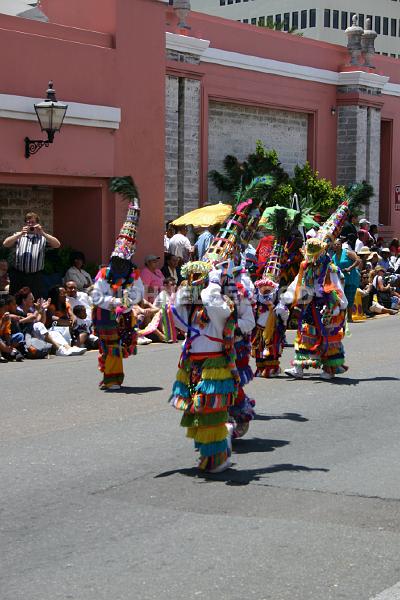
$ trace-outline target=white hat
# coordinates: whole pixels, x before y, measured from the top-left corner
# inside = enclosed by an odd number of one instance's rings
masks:
[[[359,220],[359,224],[365,224],[370,225],[371,223],[365,218],[363,218]]]
[[[383,247],[385,248],[381,248],[380,251],[381,253],[384,252],[390,253],[390,249],[387,247]]]

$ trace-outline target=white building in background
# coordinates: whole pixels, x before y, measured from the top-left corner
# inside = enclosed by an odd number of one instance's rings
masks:
[[[375,44],[376,52],[394,58],[400,58],[400,0],[221,0],[191,0],[192,10],[209,14],[250,24],[282,22],[285,32],[294,27],[306,37],[346,46],[346,36],[342,35],[346,28],[351,25],[353,15],[357,14],[359,18],[359,25],[363,27],[368,16],[372,19],[372,27],[378,34]]]

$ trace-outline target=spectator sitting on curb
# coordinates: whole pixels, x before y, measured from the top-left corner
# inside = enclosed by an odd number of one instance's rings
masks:
[[[8,264],[7,260],[3,259],[5,260],[0,260],[0,292],[4,292],[8,294],[10,281],[8,273]]]
[[[72,328],[72,338],[75,344],[80,348],[85,347],[88,349],[98,349],[98,337],[93,334],[93,330],[92,319],[87,317],[87,308],[83,305],[76,304],[73,309],[74,318]]]
[[[86,309],[86,318],[92,320],[91,316],[92,310],[92,302],[90,296],[86,292],[78,291],[77,283],[72,280],[65,282],[66,298],[67,302],[71,309],[78,305],[84,305]]]
[[[69,281],[75,281],[78,291],[84,291],[92,286],[92,279],[89,273],[83,269],[85,261],[85,255],[81,252],[76,252],[71,255],[72,264],[66,272],[63,281],[65,285]]]
[[[8,310],[8,306],[9,298],[2,296],[4,297],[0,297],[0,362],[17,361],[23,361],[23,354],[16,349],[24,344],[24,337],[22,333],[18,333],[12,334],[11,325],[11,319]]]
[[[149,254],[144,258],[145,267],[140,272],[140,276],[145,287],[145,298],[151,303],[159,293],[163,287],[164,276],[158,266],[160,257],[153,254]]]
[[[35,304],[33,295],[29,287],[24,287],[16,294],[17,310],[17,314],[22,317],[19,322],[22,331],[27,338],[28,334],[33,340],[33,345],[35,345],[34,340],[39,340],[42,344],[43,349],[48,344],[54,349],[57,356],[70,356],[84,353],[86,349],[72,348],[58,331],[49,331],[45,325],[46,319],[46,314],[50,299],[46,301],[39,299]],[[27,343],[28,348],[30,343]]]
[[[183,279],[181,274],[181,270],[179,264],[180,260],[177,256],[167,253],[165,263],[161,270],[162,273],[165,278],[172,278],[176,281],[174,282],[179,286]]]

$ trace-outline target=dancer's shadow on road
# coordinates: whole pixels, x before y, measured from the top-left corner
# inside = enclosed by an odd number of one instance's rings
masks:
[[[307,422],[310,420],[297,413],[284,413],[280,415],[267,415],[256,413],[255,420],[265,421],[276,420],[287,420],[299,422]]]
[[[126,394],[135,394],[139,395],[148,393],[149,392],[160,391],[164,389],[164,388],[158,386],[138,387],[126,386],[122,386],[121,389],[110,390],[106,393],[111,394],[119,394],[117,395]]]
[[[367,378],[352,378],[339,376],[334,378],[330,380],[321,380],[321,378],[317,376],[312,376],[307,378],[308,379],[317,383],[325,384],[328,383],[334,385],[339,385],[355,386],[362,382],[369,382],[392,381],[400,381],[400,378],[387,376],[382,376]]]
[[[223,473],[218,474],[202,473],[196,468],[179,469],[159,474],[154,478],[162,478],[177,474],[181,474],[190,477],[198,479],[205,483],[214,482],[220,482],[230,486],[245,486],[257,481],[261,481],[264,475],[266,475],[283,472],[314,472],[314,471],[327,473],[330,470],[326,468],[315,468],[292,464],[279,464],[268,467],[252,469],[236,470],[232,467]],[[268,486],[268,482],[264,485]]]
[[[256,438],[243,438],[241,439],[234,440],[233,445],[233,452],[237,454],[247,454],[254,453],[273,452],[276,448],[280,448],[290,444],[290,442],[285,440],[268,439]]]

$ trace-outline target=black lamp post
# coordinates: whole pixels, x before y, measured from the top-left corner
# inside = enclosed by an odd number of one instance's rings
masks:
[[[60,131],[68,108],[67,104],[57,101],[55,92],[52,81],[50,81],[46,100],[45,100],[34,105],[38,120],[42,131],[47,132],[47,140],[32,140],[27,137],[25,139],[25,158],[28,158],[32,155],[37,153],[43,146],[48,147],[54,140],[55,133]]]

